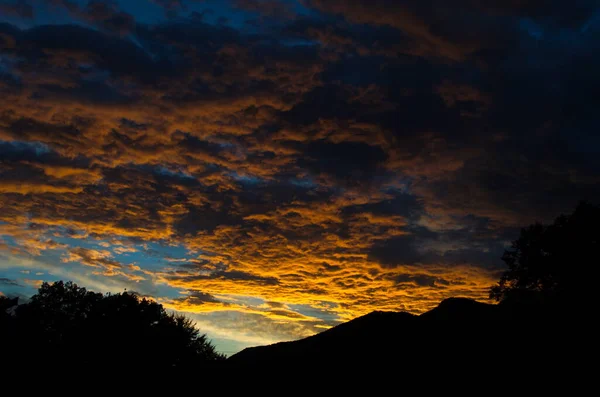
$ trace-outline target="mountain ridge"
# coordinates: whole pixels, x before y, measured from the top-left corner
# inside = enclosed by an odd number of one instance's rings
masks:
[[[412,314],[407,312],[375,311],[341,324],[317,334],[295,341],[278,342],[274,344],[247,348],[229,358],[231,362],[274,360],[284,360],[293,357],[297,359],[303,357],[313,350],[322,351],[333,350],[338,353],[356,338],[373,338],[375,346],[379,345],[381,341],[387,338],[393,338],[400,332],[407,336],[413,336],[416,329],[415,324],[420,319],[439,321],[443,318],[468,315],[467,310],[483,312],[493,310],[497,305],[483,303],[464,298],[448,298],[441,302],[436,308],[419,315]],[[301,351],[296,350],[298,347]]]
[[[519,349],[543,352],[536,359],[542,359],[545,345],[551,342],[556,344],[558,332],[549,325],[557,322],[552,313],[537,305],[488,304],[465,298],[448,298],[432,309],[419,315],[402,312],[375,311],[304,339],[248,348],[232,356],[227,360],[230,364],[240,366],[256,364],[267,365],[271,363],[278,365],[298,364],[321,365],[363,365],[367,363],[380,364],[393,359],[399,368],[427,365],[431,362],[452,365],[458,361],[472,365],[489,361],[499,352]]]

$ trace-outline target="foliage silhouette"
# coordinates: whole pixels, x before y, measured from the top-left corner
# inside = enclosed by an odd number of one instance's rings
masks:
[[[71,282],[58,281],[52,284],[44,283],[28,303],[17,307],[13,318],[3,321],[12,334],[13,343],[12,354],[16,360],[25,360],[35,357],[52,357],[52,364],[67,367],[79,366],[94,367],[127,367],[139,363],[154,368],[167,367],[188,368],[203,367],[224,359],[207,339],[205,335],[201,335],[191,320],[186,317],[167,313],[162,305],[128,292],[105,295],[88,291]]]
[[[591,301],[594,288],[589,274],[600,249],[600,207],[582,201],[571,215],[560,215],[550,226],[537,223],[522,230],[519,238],[512,243],[512,249],[506,250],[502,258],[508,267],[497,284],[490,289],[490,298],[505,302],[513,301],[518,302],[540,301],[566,304],[570,302],[582,303]]]

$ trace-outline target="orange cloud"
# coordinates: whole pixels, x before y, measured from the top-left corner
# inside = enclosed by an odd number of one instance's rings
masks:
[[[321,11],[346,17],[327,24],[308,18],[274,29],[284,35],[279,41],[221,26],[186,22],[182,33],[171,24],[141,27],[129,37],[109,35],[79,26],[50,26],[0,33],[0,51],[9,71],[0,81],[0,253],[31,260],[19,268],[42,262],[41,268],[62,275],[75,268],[93,285],[119,290],[127,286],[154,297],[170,309],[194,314],[199,321],[216,318],[238,333],[241,321],[226,319],[238,313],[259,333],[264,329],[273,335],[242,335],[247,340],[278,340],[290,336],[305,336],[373,310],[405,310],[419,314],[451,295],[483,299],[496,278],[495,264],[481,258],[510,235],[510,229],[530,218],[516,205],[508,205],[478,171],[502,176],[510,187],[517,178],[501,167],[501,156],[491,158],[494,145],[510,140],[509,131],[488,130],[487,118],[502,99],[489,86],[468,81],[484,74],[474,54],[479,38],[451,35],[417,6],[395,1],[353,2],[311,0],[304,3]],[[582,172],[564,171],[571,183],[596,180]],[[86,46],[62,40],[76,32]],[[250,10],[266,11],[254,1]]]

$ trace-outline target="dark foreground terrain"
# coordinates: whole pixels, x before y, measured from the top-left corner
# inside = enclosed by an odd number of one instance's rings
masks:
[[[493,305],[462,298],[453,298],[442,301],[438,307],[421,315],[414,315],[403,312],[374,312],[313,336],[295,342],[284,342],[266,346],[248,348],[229,358],[228,362],[235,366],[272,365],[282,366],[300,364],[318,366],[355,366],[362,367],[392,365],[396,368],[431,370],[439,369],[444,366],[463,365],[484,368],[496,368],[503,363],[525,366],[542,364],[549,365],[560,360],[564,364],[565,357],[576,353],[585,355],[585,346],[581,346],[587,338],[585,327],[568,308],[536,304],[506,304]]]

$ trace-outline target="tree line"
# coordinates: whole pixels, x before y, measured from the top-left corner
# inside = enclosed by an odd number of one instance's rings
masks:
[[[4,353],[13,358],[13,363],[35,361],[41,358],[49,358],[53,364],[65,367],[130,367],[143,366],[147,368],[190,368],[206,366],[225,359],[207,339],[206,335],[200,334],[193,321],[185,316],[169,313],[160,304],[132,293],[103,294],[90,291],[71,282],[60,281],[50,284],[44,282],[28,303],[16,305],[16,299],[0,298],[0,338],[3,342]]]

